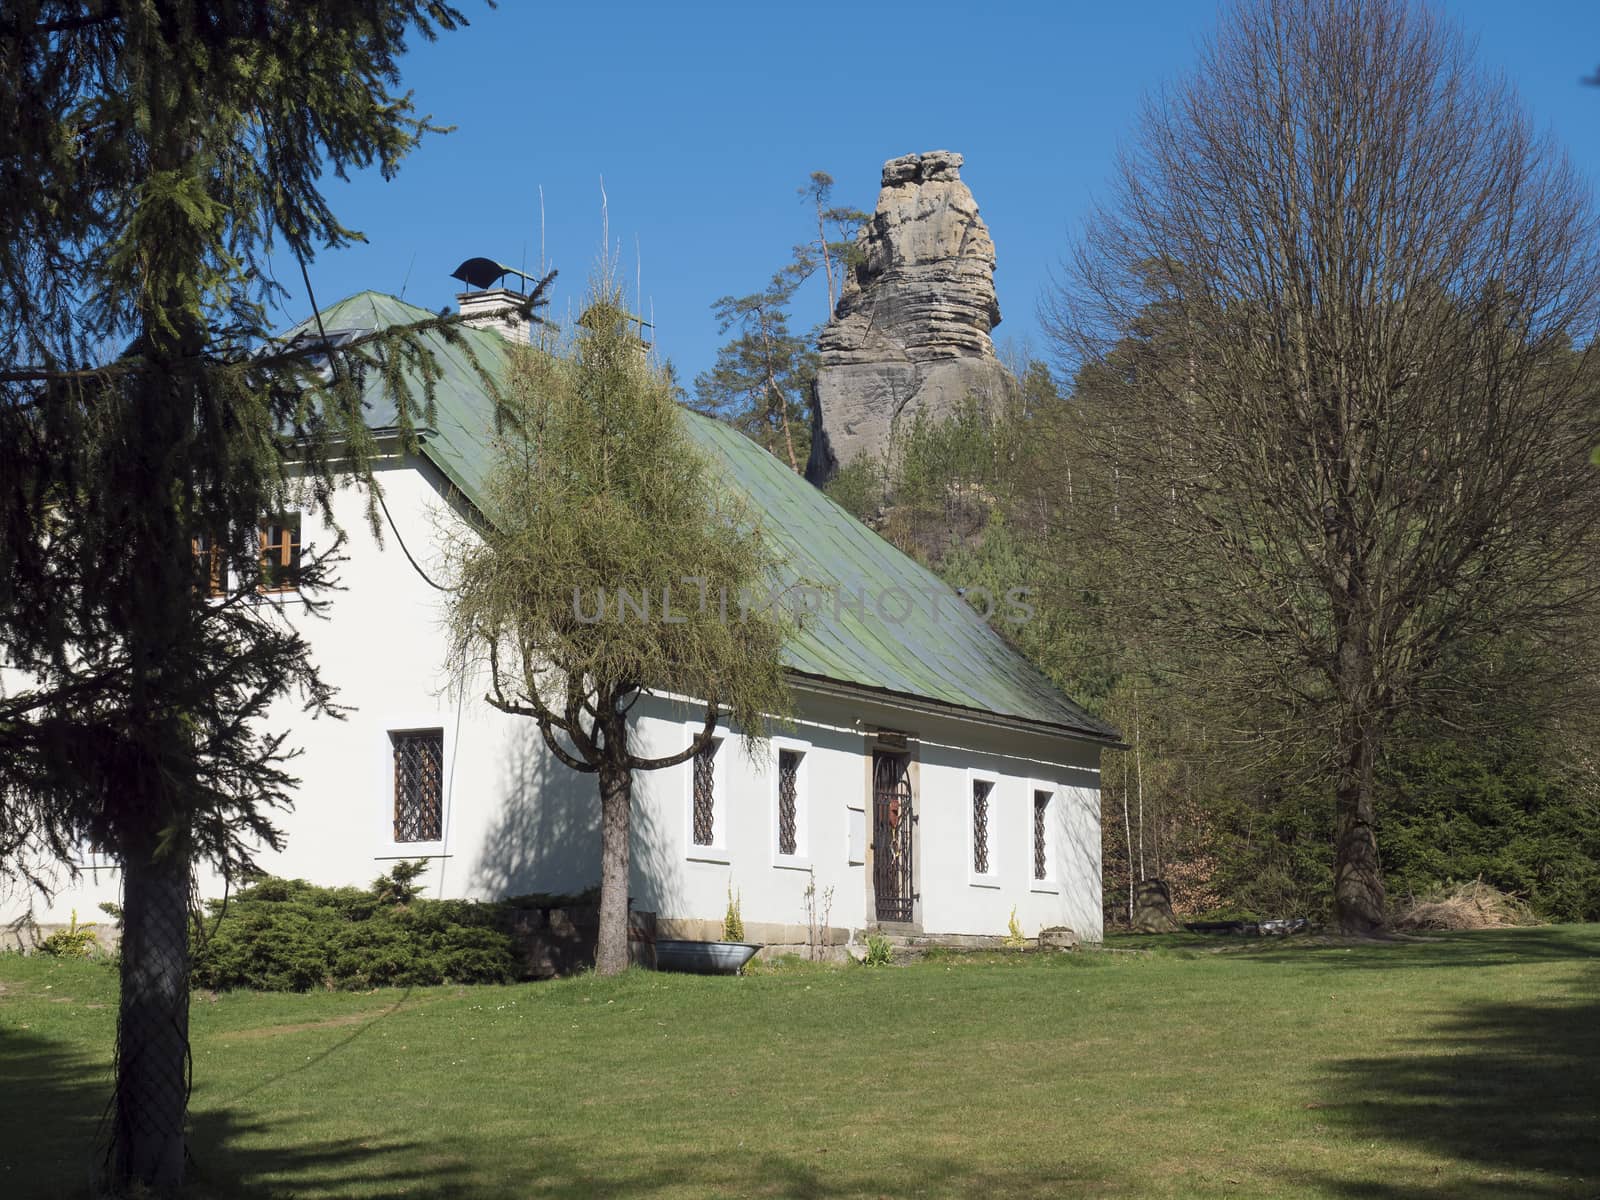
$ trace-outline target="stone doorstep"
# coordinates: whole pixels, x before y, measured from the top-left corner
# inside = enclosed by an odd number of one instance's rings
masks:
[[[883,932],[879,935],[884,937],[894,949],[921,951],[936,948],[963,950],[980,950],[1008,948],[1005,937],[996,935],[937,934],[903,934]],[[1037,939],[1024,940],[1024,948],[1033,948]]]
[[[807,961],[811,961],[811,946],[807,943],[769,943],[762,946],[755,956],[760,961],[769,962],[778,960],[791,955]],[[842,963],[848,960],[851,947],[838,943],[822,946],[822,962],[830,964]]]

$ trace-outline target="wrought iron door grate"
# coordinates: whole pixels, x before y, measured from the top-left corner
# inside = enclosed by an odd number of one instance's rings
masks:
[[[430,842],[442,839],[442,729],[393,734],[395,795],[394,816],[394,841],[399,842]]]
[[[914,815],[908,756],[877,752],[874,756],[874,835],[873,839],[874,887],[877,916],[880,921],[910,922],[913,918],[914,910],[913,838],[912,833]]]

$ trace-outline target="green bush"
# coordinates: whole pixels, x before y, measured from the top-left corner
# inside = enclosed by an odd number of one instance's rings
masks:
[[[870,934],[867,940],[867,946],[863,964],[867,966],[876,966],[889,965],[892,958],[892,949],[891,944],[887,938],[879,934]]]
[[[874,516],[882,502],[885,489],[883,465],[866,456],[862,456],[841,467],[823,489],[828,496],[857,519],[865,521]]]
[[[268,877],[257,880],[226,902],[208,901],[215,929],[196,943],[193,977],[197,987],[301,991],[316,988],[363,989],[378,986],[503,982],[514,979],[516,968],[511,939],[505,931],[509,910],[500,905],[421,899],[414,883],[423,865],[402,863],[367,889],[318,887],[303,881]]]
[[[1380,840],[1389,895],[1398,905],[1456,879],[1476,879],[1526,901],[1541,918],[1574,922],[1600,919],[1600,831],[1593,819],[1594,796],[1581,790],[1582,776],[1553,765],[1551,748],[1532,730],[1511,725],[1492,736],[1471,741],[1413,736],[1401,739],[1380,768],[1379,785],[1391,795],[1381,814]]]
[[[78,925],[76,910],[72,910],[69,928],[57,931],[45,938],[39,945],[39,952],[56,957],[88,957],[97,945],[94,923]]]

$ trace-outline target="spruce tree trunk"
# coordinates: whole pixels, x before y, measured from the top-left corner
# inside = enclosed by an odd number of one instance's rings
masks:
[[[1373,799],[1373,774],[1376,755],[1376,733],[1369,723],[1356,722],[1346,735],[1336,794],[1335,919],[1343,933],[1366,935],[1380,932],[1387,926],[1385,896],[1376,838]]]
[[[601,803],[602,866],[596,963],[597,975],[616,975],[629,965],[629,915],[628,906],[632,772],[625,766],[608,765],[599,772]]]
[[[123,928],[120,959],[120,997],[111,1165],[114,1185],[119,1191],[138,1184],[162,1194],[176,1190],[182,1183],[185,1163],[185,1123],[189,1066],[188,1021],[190,960],[188,936],[190,869],[187,857],[175,852],[158,858],[148,851],[125,856],[123,866]]]

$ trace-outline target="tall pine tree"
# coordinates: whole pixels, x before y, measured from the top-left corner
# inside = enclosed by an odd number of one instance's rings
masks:
[[[288,747],[259,723],[271,701],[298,690],[314,709],[331,704],[302,639],[259,593],[258,522],[302,486],[326,516],[335,466],[370,481],[358,377],[408,359],[431,381],[435,373],[416,335],[447,320],[382,333],[334,351],[317,339],[287,346],[269,337],[277,270],[359,237],[336,219],[323,193],[323,174],[379,166],[386,178],[432,126],[397,88],[406,38],[452,30],[465,22],[453,5],[418,0],[16,0],[0,13],[0,414],[0,648],[14,684],[0,697],[0,842],[11,870],[40,882],[40,862],[67,864],[84,841],[111,852],[122,866],[124,905],[117,1063],[108,1184],[173,1190],[183,1179],[188,1070],[189,907],[193,867],[202,860],[236,872],[255,844],[274,842],[270,812],[289,798]],[[333,561],[326,555],[303,563],[302,590],[312,602]],[[424,419],[429,398],[394,395],[403,423]],[[234,581],[221,598],[208,597],[213,577]]]

